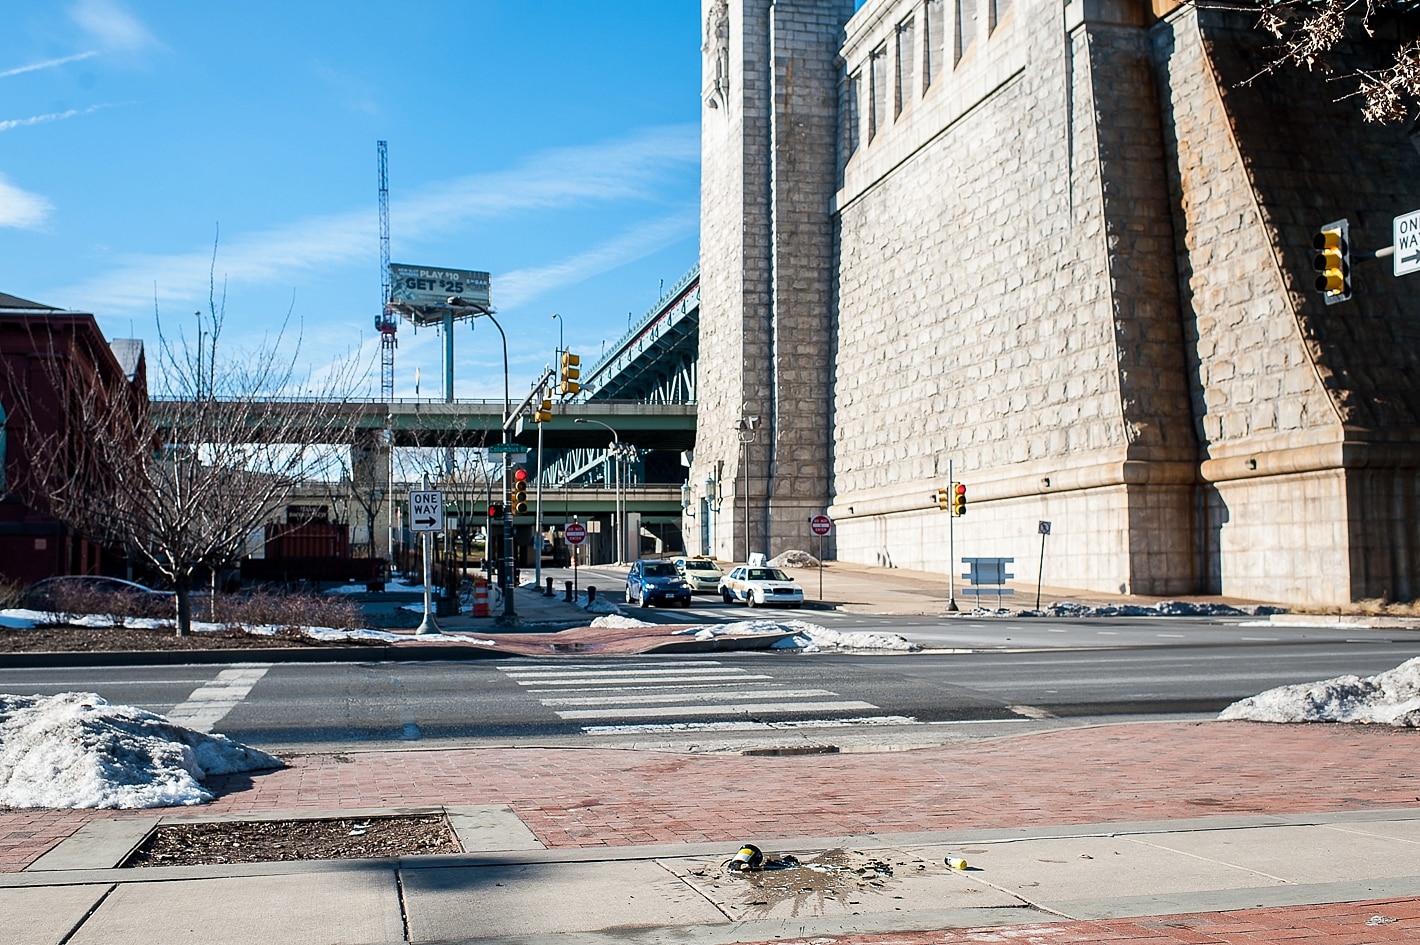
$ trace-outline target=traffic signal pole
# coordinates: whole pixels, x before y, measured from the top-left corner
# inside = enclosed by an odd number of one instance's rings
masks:
[[[955,569],[954,534],[954,514],[949,514],[949,600],[946,608],[948,612],[958,612],[958,607],[955,601],[954,590]],[[948,480],[954,489],[955,483],[953,468],[953,461],[949,458],[948,465]]]

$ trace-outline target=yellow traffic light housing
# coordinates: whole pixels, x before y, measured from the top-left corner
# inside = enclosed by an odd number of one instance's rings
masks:
[[[537,423],[544,423],[549,422],[552,418],[552,401],[545,397],[540,400],[540,405],[534,413],[534,421]]]
[[[560,366],[560,393],[564,396],[571,396],[580,392],[581,386],[579,382],[580,376],[580,357],[570,352],[562,352]]]
[[[526,492],[528,475],[526,468],[518,467],[513,471],[512,492],[510,502],[514,514],[525,514],[528,509]]]
[[[938,488],[936,491],[936,499],[939,510],[949,510],[951,506],[950,491],[946,488]]]
[[[1349,233],[1349,222],[1344,219],[1325,225],[1314,235],[1313,244],[1316,252],[1313,258],[1316,290],[1323,293],[1325,303],[1329,305],[1350,299],[1352,293]]]
[[[958,482],[953,484],[952,489],[952,502],[951,511],[953,516],[964,516],[966,513],[967,502],[966,501],[966,487],[964,483]]]

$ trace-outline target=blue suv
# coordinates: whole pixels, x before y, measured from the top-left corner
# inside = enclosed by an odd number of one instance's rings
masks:
[[[692,593],[690,586],[681,578],[675,565],[669,561],[647,560],[638,560],[632,566],[628,574],[625,595],[626,601],[638,603],[642,607],[647,607],[654,603],[669,602],[685,607],[690,606]]]

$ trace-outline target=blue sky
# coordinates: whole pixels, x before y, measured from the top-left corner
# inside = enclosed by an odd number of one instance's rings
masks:
[[[316,367],[350,351],[377,363],[378,337],[372,325],[380,303],[376,141],[388,140],[393,262],[491,271],[493,300],[507,334],[514,396],[526,390],[557,345],[559,312],[568,346],[593,362],[658,296],[696,262],[698,245],[700,36],[698,0],[481,0],[406,2],[171,3],[166,0],[5,0],[5,44],[0,54],[0,291],[52,305],[94,312],[109,338],[135,336],[156,345],[155,305],[166,334],[194,333],[194,311],[205,308],[215,238],[217,282],[226,282],[226,332],[236,350],[278,327],[289,308],[302,336],[303,361]],[[462,397],[502,396],[501,349],[491,325],[456,328],[456,393]],[[404,324],[396,357],[396,395],[414,396],[416,367],[424,397],[443,391],[440,335]],[[377,366],[364,387],[378,393]]]

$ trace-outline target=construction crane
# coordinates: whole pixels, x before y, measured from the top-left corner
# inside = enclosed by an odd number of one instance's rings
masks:
[[[389,201],[388,194],[387,142],[382,140],[377,142],[378,156],[379,239],[382,293],[382,312],[374,319],[381,338],[381,397],[387,403],[392,402],[394,395],[394,357],[398,320],[391,307]]]

